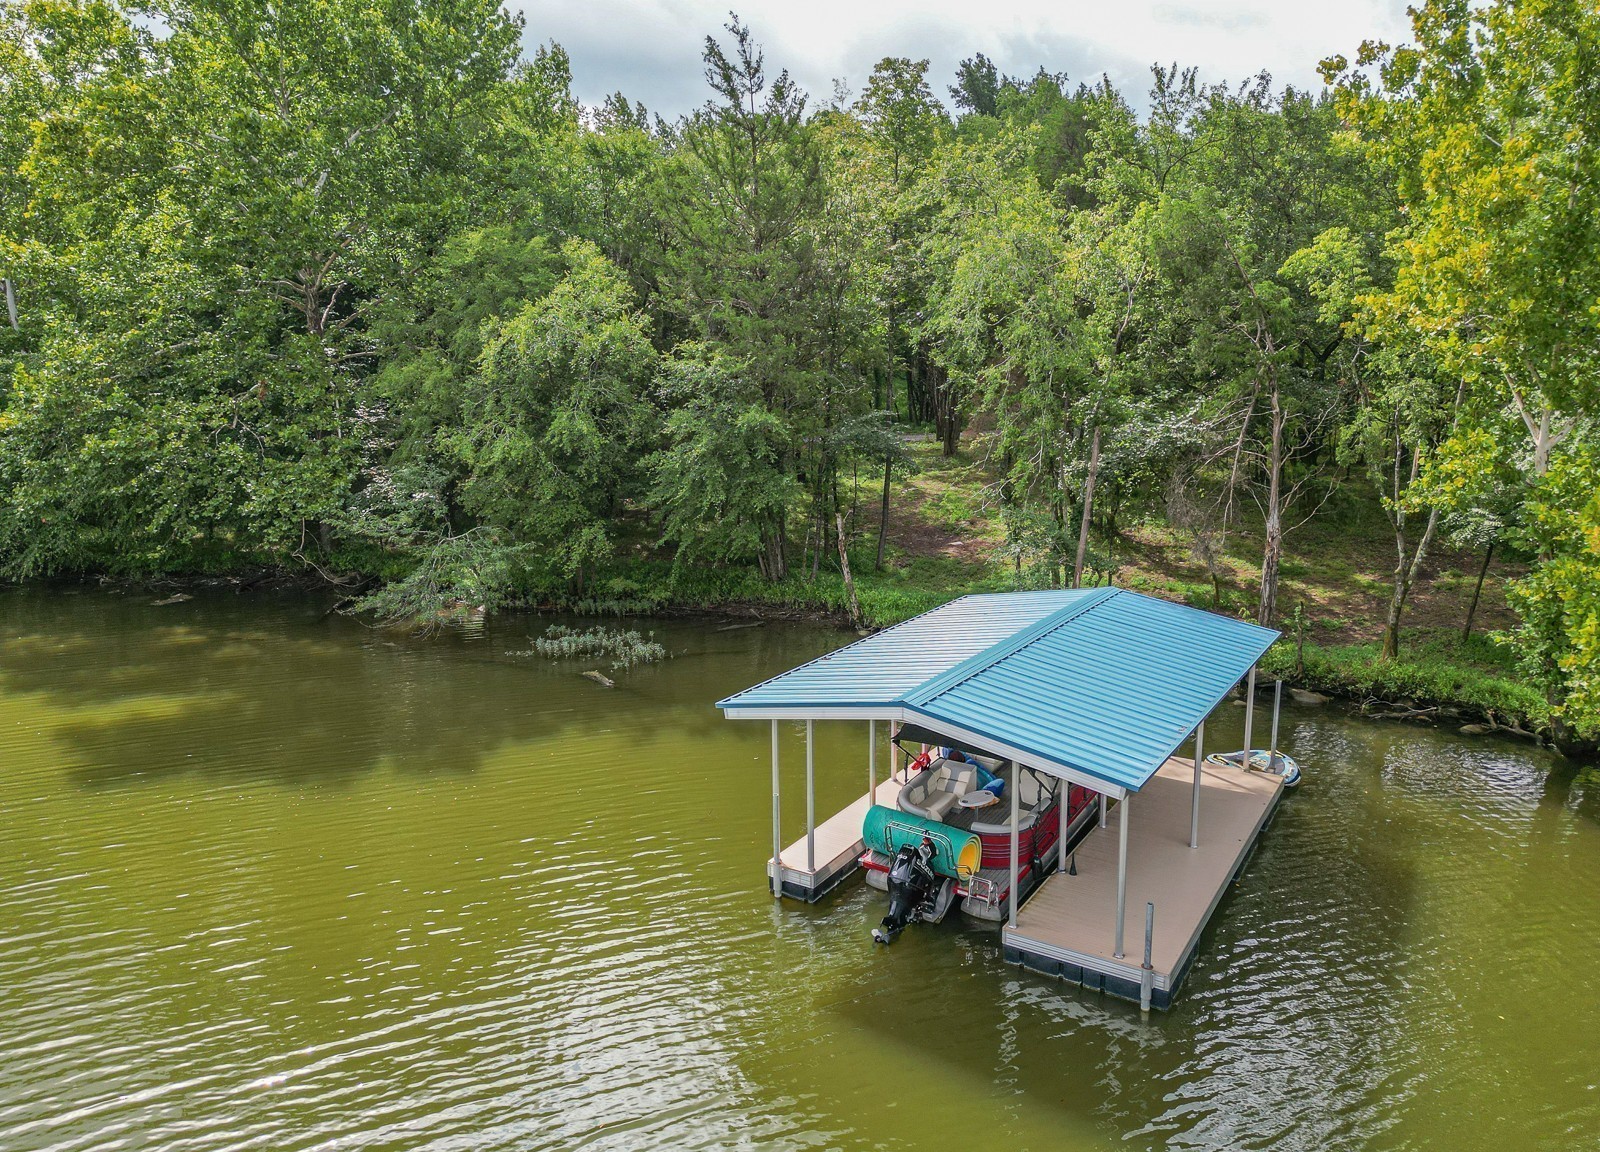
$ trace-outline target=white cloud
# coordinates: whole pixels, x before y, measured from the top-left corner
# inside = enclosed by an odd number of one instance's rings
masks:
[[[1406,0],[1343,0],[1336,4],[1308,4],[1298,0],[1066,0],[1055,3],[993,0],[976,5],[969,0],[660,0],[508,0],[526,14],[529,46],[553,40],[565,46],[573,61],[575,93],[588,104],[617,89],[670,118],[698,106],[706,97],[700,53],[707,34],[720,35],[731,3],[764,46],[770,72],[786,67],[818,103],[829,95],[836,77],[858,91],[876,61],[889,55],[929,58],[936,93],[942,97],[959,60],[981,50],[1008,73],[1029,75],[1041,67],[1091,81],[1106,72],[1136,103],[1143,96],[1151,63],[1198,65],[1205,80],[1239,82],[1266,68],[1278,84],[1318,87],[1317,62],[1334,53],[1352,54],[1363,39],[1407,40]]]

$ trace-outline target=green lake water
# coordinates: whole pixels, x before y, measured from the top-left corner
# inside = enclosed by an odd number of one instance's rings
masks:
[[[1215,919],[1175,1009],[1154,1014],[1004,965],[995,933],[968,922],[914,927],[887,950],[868,940],[884,897],[857,882],[819,906],[775,905],[764,887],[771,832],[766,725],[721,720],[712,701],[846,641],[838,631],[802,625],[718,631],[716,623],[649,623],[676,657],[599,689],[565,666],[515,654],[547,620],[499,617],[482,632],[416,639],[368,628],[303,598],[206,593],[162,607],[159,593],[21,589],[0,592],[0,1149],[816,1149],[1600,1149],[1600,780],[1527,745],[1351,719],[1335,708],[1286,710],[1282,743],[1308,772]],[[865,788],[865,725],[819,724],[818,812],[831,812]],[[798,836],[804,817],[800,732],[786,729],[785,835]],[[1243,709],[1225,704],[1207,728],[1212,747],[1239,746]]]

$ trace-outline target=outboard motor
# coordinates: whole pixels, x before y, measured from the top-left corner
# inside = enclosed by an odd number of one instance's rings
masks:
[[[908,924],[931,916],[941,884],[931,865],[936,849],[930,838],[924,837],[919,845],[904,844],[897,852],[891,864],[888,877],[889,909],[878,928],[873,929],[873,938],[877,943],[890,944]]]

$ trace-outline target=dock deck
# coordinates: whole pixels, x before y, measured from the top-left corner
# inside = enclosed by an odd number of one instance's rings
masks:
[[[1146,901],[1156,905],[1152,946],[1152,1004],[1165,1009],[1186,975],[1202,931],[1233,879],[1240,873],[1284,790],[1280,777],[1229,767],[1202,765],[1199,848],[1188,847],[1193,776],[1193,760],[1171,758],[1152,776],[1130,805],[1124,958],[1114,957],[1119,813],[1113,812],[1106,828],[1093,828],[1076,849],[1076,875],[1051,874],[1019,909],[1016,926],[1003,931],[1004,956],[1012,963],[1135,1000],[1139,999]]]
[[[805,836],[784,848],[781,854],[783,895],[811,902],[821,899],[859,866],[859,858],[864,850],[862,835],[863,820],[872,802],[865,792],[849,805],[817,825],[814,834],[814,867],[808,867],[807,841]],[[876,803],[889,807],[895,807],[903,782],[892,776],[876,785]],[[766,864],[770,888],[773,868],[770,858]]]

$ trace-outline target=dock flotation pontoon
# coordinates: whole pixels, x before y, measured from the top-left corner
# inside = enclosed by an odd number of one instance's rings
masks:
[[[774,896],[816,901],[858,870],[891,893],[891,911],[874,936],[888,940],[917,919],[941,919],[957,896],[964,914],[1001,923],[1005,960],[1157,1007],[1168,1007],[1193,958],[1202,928],[1248,857],[1284,789],[1284,776],[1205,761],[1204,720],[1248,674],[1278,632],[1115,587],[966,596],[719,701],[727,718],[769,720],[772,740],[773,843],[767,871]],[[819,824],[815,819],[814,723],[849,718],[868,722],[867,793]],[[786,846],[781,835],[779,724],[803,720],[806,734],[806,835]],[[1126,922],[1129,904],[1147,913],[1142,962],[1129,956]],[[888,779],[878,782],[876,724],[888,723],[894,752]],[[1134,807],[1149,811],[1138,823],[1129,819]],[[1192,756],[1175,755],[1192,737]]]

